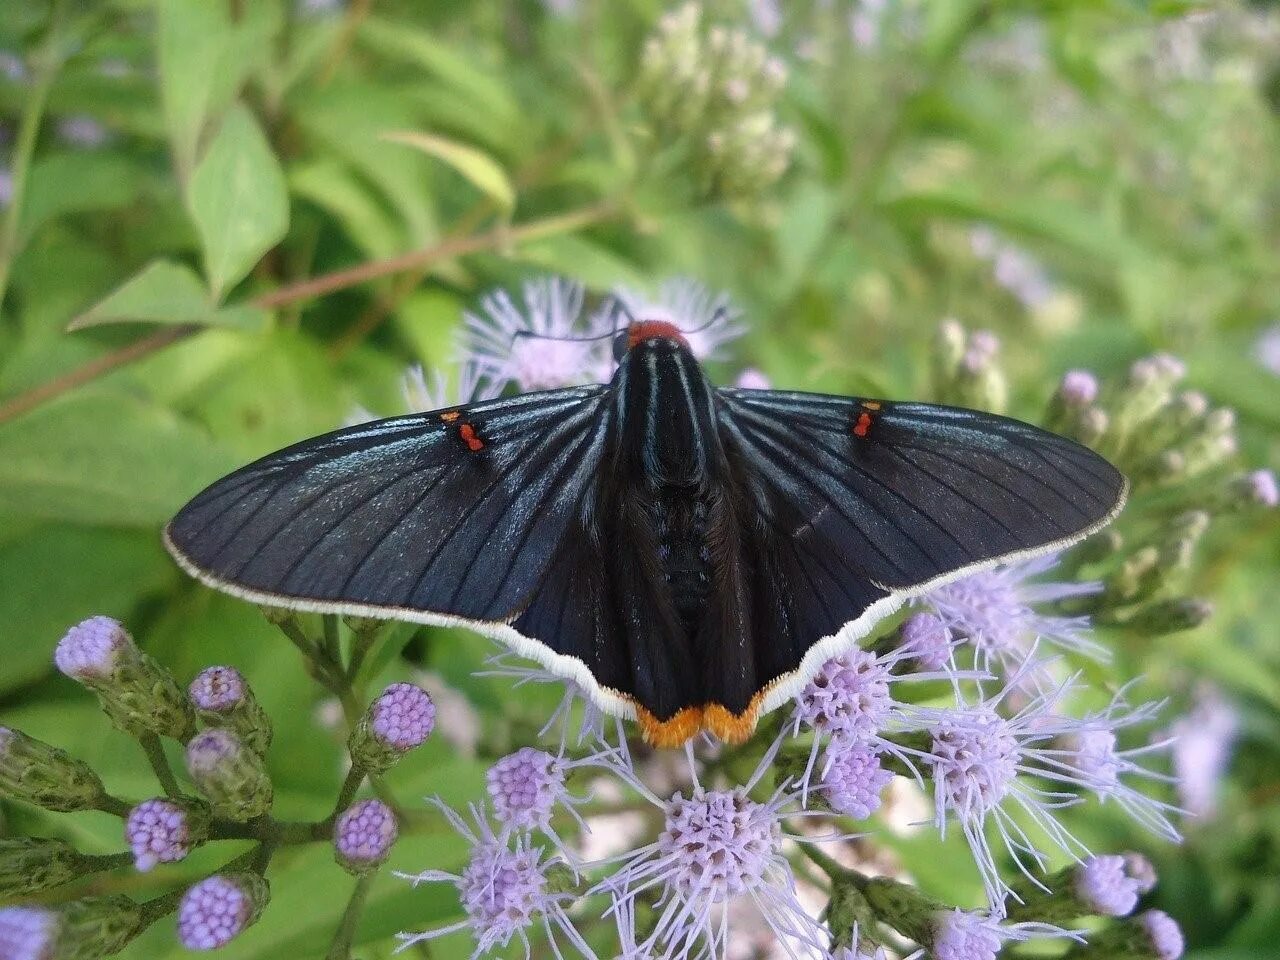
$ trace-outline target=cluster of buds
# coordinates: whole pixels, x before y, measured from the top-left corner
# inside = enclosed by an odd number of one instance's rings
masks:
[[[166,669],[139,649],[123,626],[107,617],[94,617],[71,628],[58,645],[55,660],[60,670],[94,692],[113,725],[137,739],[166,794],[133,803],[113,795],[90,765],[17,730],[0,727],[0,796],[58,812],[97,810],[121,817],[126,852],[89,856],[64,839],[21,837],[0,840],[0,896],[17,899],[61,887],[94,872],[131,868],[143,874],[183,860],[198,846],[224,840],[256,840],[257,848],[190,886],[140,903],[127,896],[84,897],[57,904],[28,904],[0,909],[0,956],[7,960],[83,960],[115,954],[157,919],[176,910],[179,941],[192,950],[223,947],[258,919],[271,897],[265,873],[275,848],[288,844],[331,841],[337,863],[357,878],[361,901],[371,877],[386,860],[398,835],[398,815],[380,799],[353,800],[365,778],[378,776],[431,735],[435,708],[425,692],[405,682],[389,685],[354,724],[350,737],[351,767],[330,817],[313,823],[283,823],[272,818],[273,787],[267,763],[273,725],[242,674],[228,665],[205,668],[184,691]],[[162,735],[185,744],[186,788],[171,769],[159,739]],[[277,618],[307,643],[319,647],[292,618]],[[362,622],[352,627],[358,647],[371,627]]]
[[[786,171],[796,140],[794,132],[778,123],[775,106],[786,80],[786,67],[742,29],[704,24],[701,4],[690,2],[665,15],[645,45],[640,65],[638,96],[653,134],[664,143],[679,142],[687,146],[706,195],[730,198],[752,196],[776,181]]]
[[[1006,409],[1008,398],[1008,383],[998,361],[1000,341],[992,332],[984,330],[968,331],[959,321],[948,317],[940,324],[935,337],[933,359],[933,397],[940,402],[1000,413]]]

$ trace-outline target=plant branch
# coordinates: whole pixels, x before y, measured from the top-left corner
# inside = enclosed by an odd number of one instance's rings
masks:
[[[384,260],[374,261],[284,286],[253,299],[251,304],[267,309],[295,304],[384,277],[422,268],[457,257],[573,231],[617,216],[621,208],[614,200],[599,203],[513,227],[504,225],[482,233],[446,239],[432,246]],[[0,423],[13,419],[67,392],[158,351],[203,329],[197,325],[183,325],[164,330],[96,358],[79,367],[35,387],[0,404]],[[368,332],[352,328],[333,348],[339,353],[342,345],[353,338],[356,342]],[[375,326],[382,318],[375,314],[372,321]]]
[[[351,948],[359,919],[365,905],[375,872],[369,872],[358,877],[344,913],[324,960],[349,960]]]
[[[49,93],[63,63],[59,48],[64,3],[59,0],[53,6],[46,40],[40,52],[35,77],[24,103],[18,132],[11,161],[11,190],[7,209],[0,227],[0,307],[5,303],[13,262],[18,252],[26,187],[39,131],[43,120]]]
[[[174,798],[181,796],[181,792],[158,737],[154,734],[144,734],[139,736],[138,741],[147,756],[148,761],[167,796]]]

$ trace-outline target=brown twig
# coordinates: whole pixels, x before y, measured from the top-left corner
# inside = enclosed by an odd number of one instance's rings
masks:
[[[581,209],[516,226],[499,226],[483,233],[447,239],[433,246],[379,261],[374,261],[281,287],[251,300],[254,305],[268,309],[301,302],[384,277],[425,267],[448,259],[571,231],[607,220],[617,215],[619,208],[614,201],[606,201]],[[16,396],[0,405],[0,423],[13,419],[75,388],[97,379],[114,370],[145,357],[202,329],[196,325],[182,325],[163,330],[96,358],[79,367]]]

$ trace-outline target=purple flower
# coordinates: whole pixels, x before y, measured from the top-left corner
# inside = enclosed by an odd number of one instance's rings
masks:
[[[411,413],[428,412],[440,409],[495,398],[501,391],[503,384],[487,381],[479,364],[475,359],[469,358],[460,366],[456,385],[451,385],[448,378],[439,370],[434,370],[429,384],[422,365],[414,365],[407,370],[402,381],[402,392],[406,407]]]
[[[1280,377],[1280,324],[1275,324],[1263,331],[1255,343],[1254,350],[1255,356],[1261,367]]]
[[[899,651],[917,661],[923,670],[932,671],[940,670],[950,663],[953,647],[951,632],[938,616],[927,613],[917,613],[907,618],[901,625]]]
[[[527,282],[523,288],[523,303],[518,305],[504,290],[493,291],[481,301],[481,314],[465,314],[465,348],[483,376],[496,385],[514,381],[521,391],[545,390],[599,380],[608,366],[608,338],[591,339],[609,330],[599,330],[597,321],[582,322],[583,290],[581,285],[556,277]]]
[[[54,911],[38,907],[13,906],[0,909],[0,958],[7,960],[48,960],[52,957],[59,931],[59,919]]]
[[[1275,508],[1280,501],[1280,492],[1275,474],[1268,469],[1258,469],[1244,474],[1236,478],[1233,484],[1237,499],[1249,505],[1270,508]]]
[[[145,800],[133,808],[126,819],[125,839],[133,853],[136,867],[141,872],[149,871],[159,864],[178,862],[185,858],[193,848],[204,840],[208,821],[207,813],[202,816],[188,804],[162,798]]]
[[[1052,555],[972,574],[930,591],[922,601],[934,609],[945,625],[973,646],[978,667],[986,671],[999,664],[1007,670],[1020,668],[1037,639],[1069,651],[1086,654],[1100,660],[1108,659],[1110,653],[1087,635],[1088,617],[1065,617],[1037,612],[1034,605],[1097,593],[1101,586],[1095,583],[1039,583],[1031,581],[1057,564],[1057,555]]]
[[[1155,909],[1146,911],[1139,916],[1138,920],[1148,939],[1150,947],[1155,953],[1157,960],[1178,960],[1183,954],[1185,947],[1184,937],[1177,922],[1165,912]]]
[[[1212,815],[1217,807],[1220,786],[1230,762],[1239,722],[1237,711],[1216,691],[1206,687],[1198,691],[1196,703],[1188,714],[1175,722],[1170,729],[1175,782],[1181,807],[1191,816],[1203,818]]]
[[[415,748],[426,742],[434,728],[435,714],[434,704],[428,694],[420,688],[407,682],[400,682],[389,685],[370,707],[369,713],[373,734],[385,745],[401,752]]]
[[[498,836],[478,810],[472,809],[474,828],[439,800],[433,802],[471,846],[470,860],[459,875],[432,869],[415,875],[396,873],[416,885],[422,882],[450,882],[457,888],[467,919],[437,930],[398,934],[402,948],[463,929],[470,929],[475,941],[474,958],[517,939],[530,951],[529,930],[539,923],[550,940],[557,930],[587,957],[594,956],[565,913],[565,904],[575,898],[572,894],[553,892],[551,874],[562,866],[555,860],[544,860],[541,849],[530,847],[526,838],[518,835],[513,839]]]
[[[527,746],[500,759],[489,768],[486,776],[488,793],[493,804],[496,818],[505,825],[521,830],[548,829],[556,801],[566,802],[571,800],[564,784],[568,767],[564,758]]]
[[[719,348],[740,336],[744,328],[738,322],[741,312],[724,293],[714,294],[700,282],[686,278],[674,278],[664,282],[654,296],[626,288],[618,288],[613,295],[634,319],[663,321],[675,325],[684,335],[694,355],[700,360],[719,359]]]
[[[866,819],[881,806],[881,793],[893,779],[893,774],[881,766],[879,751],[868,743],[835,738],[829,746],[821,778],[821,792],[833,810],[857,819]]]
[[[201,671],[193,680],[189,687],[189,695],[194,705],[200,710],[216,713],[223,713],[231,710],[246,697],[247,686],[243,677],[235,668],[228,666],[214,666]]]
[[[995,960],[1006,941],[1024,941],[1035,938],[1079,937],[1052,925],[1037,923],[1003,924],[999,917],[956,910],[940,912],[934,919],[930,955],[935,960]]]
[[[656,923],[641,949],[641,955],[690,957],[702,951],[713,954],[732,935],[722,910],[738,897],[750,898],[776,937],[795,941],[801,949],[824,950],[826,930],[808,914],[797,895],[794,876],[782,849],[782,820],[798,798],[785,783],[766,801],[751,799],[750,792],[772,764],[778,743],[763,755],[750,780],[743,786],[726,789],[705,789],[695,779],[688,797],[682,790],[663,802],[637,783],[633,783],[662,814],[664,825],[656,841],[620,856],[621,867],[589,892],[611,894],[616,911],[648,889],[659,888]]]
[[[1077,409],[1089,406],[1096,400],[1099,390],[1098,380],[1091,372],[1083,370],[1072,370],[1064,374],[1057,393],[1065,406],[1070,409]]]
[[[256,921],[269,895],[265,880],[253,874],[212,875],[190,887],[183,896],[178,909],[178,936],[184,947],[193,950],[211,950],[223,947]]]
[[[394,814],[386,804],[374,797],[353,804],[338,817],[334,829],[335,856],[338,863],[350,872],[357,874],[375,869],[385,862],[398,835],[398,826]]]
[[[138,653],[131,636],[117,620],[103,616],[93,616],[72,627],[59,642],[55,651],[55,664],[62,673],[83,683],[92,684],[108,680],[122,663],[136,658]]]
[[[734,386],[740,389],[764,390],[771,389],[773,382],[762,372],[755,368],[748,368],[737,377]]]
[[[1157,882],[1157,877],[1153,864],[1144,856],[1135,852],[1130,852],[1123,855],[1127,874],[1134,882],[1139,894],[1145,894],[1153,890]]]
[[[1120,855],[1099,855],[1086,858],[1076,869],[1075,876],[1076,893],[1082,903],[1093,913],[1104,916],[1127,916],[1136,906],[1140,891],[1140,883],[1129,875],[1125,857]]]
[[[563,697],[539,732],[539,737],[546,737],[551,730],[559,728],[559,746],[562,753],[571,740],[577,747],[589,742],[603,743],[611,732],[621,749],[625,749],[626,733],[620,718],[606,716],[600,708],[577,683],[556,674],[539,665],[529,664],[502,647],[497,653],[486,660],[486,668],[477,675],[506,677],[514,679],[513,687],[517,688],[529,683],[564,686]],[[581,701],[581,710],[577,731],[571,735],[570,726],[574,716],[574,708]]]

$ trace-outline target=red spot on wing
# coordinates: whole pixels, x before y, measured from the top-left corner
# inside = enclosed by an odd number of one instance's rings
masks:
[[[859,416],[853,428],[853,433],[860,438],[865,438],[868,434],[873,421],[870,413],[864,411]]]
[[[688,343],[680,330],[676,325],[666,321],[648,320],[636,321],[628,326],[628,349],[633,348],[642,341],[655,338],[673,340],[687,347]]]
[[[459,435],[471,452],[477,452],[485,447],[484,441],[480,439],[472,425],[468,423],[464,423],[459,426]]]

